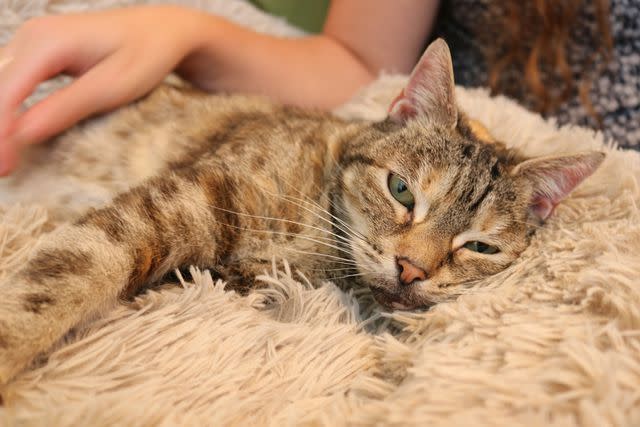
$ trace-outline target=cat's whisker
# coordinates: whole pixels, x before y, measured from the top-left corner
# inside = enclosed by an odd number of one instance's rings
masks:
[[[375,270],[367,268],[366,267],[368,266],[359,265],[357,266],[346,267],[336,268],[323,268],[309,269],[308,271],[331,272],[337,272],[341,271],[348,272],[357,272],[364,269],[367,270],[368,275],[369,274],[374,274]]]
[[[338,235],[334,233],[330,233],[344,242],[337,242],[340,243],[355,244],[376,258],[376,254],[371,249],[365,239],[348,231],[314,211],[304,206],[287,199],[287,196],[272,194],[309,212],[324,221],[334,226],[347,235],[350,239]],[[319,208],[322,212],[326,213],[337,220],[343,223],[343,221],[328,212],[316,203],[312,201],[308,202],[301,199],[296,199],[300,202],[313,204]],[[350,251],[345,250],[345,251],[350,253]]]
[[[333,214],[307,196],[308,202],[315,205],[325,213],[335,220],[341,223],[345,227],[349,230],[355,233],[360,234],[341,218]],[[346,217],[348,213],[344,209],[336,204],[332,197],[327,197],[327,201],[330,207],[332,207],[341,213]]]
[[[335,245],[330,244],[316,239],[311,237],[296,233],[285,232],[272,230],[264,230],[256,229],[245,227],[237,226],[232,224],[217,222],[220,226],[221,225],[245,231],[261,233],[265,233],[297,238],[309,241],[328,247],[332,248],[345,253],[350,254],[348,250]]]
[[[339,226],[339,225],[301,203],[309,204],[318,208],[321,212],[326,214],[349,227],[346,223],[329,212],[321,206],[312,200],[308,201],[291,196],[286,196],[279,194],[275,194],[264,191],[301,208],[317,217],[327,223],[337,228],[349,237],[344,237],[330,230],[301,222],[283,218],[278,218],[261,215],[256,215],[234,211],[216,206],[211,206],[212,208],[236,215],[268,221],[278,221],[284,223],[292,224],[313,229],[333,236],[339,240],[329,237],[321,237],[315,238],[297,233],[293,233],[273,230],[263,230],[237,226],[236,225],[219,222],[217,223],[221,225],[245,231],[279,235],[301,239],[334,249],[339,253],[342,252],[350,256],[353,251],[347,246],[356,244],[358,246],[370,256],[375,258],[379,258],[370,246],[368,242],[359,236],[355,235]],[[357,267],[368,270],[371,272],[376,271],[369,265],[362,265],[352,259],[322,253],[302,251],[284,247],[285,250],[332,259],[332,263],[351,266],[355,271]],[[327,240],[337,243],[335,245],[321,240]],[[288,199],[293,198],[295,201]]]
[[[316,202],[309,198],[309,201],[288,195],[276,194],[271,193],[269,194],[278,197],[303,209],[329,224],[336,227],[346,234],[351,237],[364,238],[360,233],[353,229],[346,223],[343,220],[332,214]],[[317,212],[305,206],[299,203],[306,203],[310,204],[318,208],[323,213],[329,215],[329,217],[334,219],[342,224],[342,227],[329,219],[321,215]]]
[[[350,238],[350,239],[334,234],[332,235],[349,244],[357,244],[359,247],[367,252],[371,252],[369,247],[362,247],[362,243],[367,243],[366,239],[362,234],[355,230],[344,221],[327,210],[314,200],[307,195],[303,194],[298,188],[285,180],[284,183],[288,185],[292,190],[297,192],[304,197],[300,198],[289,195],[276,194],[265,188],[262,190],[267,194],[277,197],[307,211],[323,221],[336,228]],[[307,204],[317,208],[320,211],[341,224],[338,224],[315,211],[300,203]],[[330,205],[337,208],[337,206],[331,198],[327,198]]]
[[[369,262],[365,262],[367,263],[361,263],[361,267],[371,271],[376,271],[375,265]]]
[[[385,257],[384,256],[377,253],[371,246],[367,241],[363,241],[359,242],[360,246],[357,248],[364,251],[366,256],[369,258],[374,258],[381,262],[385,261]]]
[[[264,188],[265,193],[272,195],[291,202],[288,198],[296,200],[300,202],[310,204],[316,207],[321,211],[340,223],[349,230],[362,238],[364,237],[360,233],[353,229],[344,221],[327,210],[316,201],[307,195],[300,191],[298,187],[285,180],[284,183],[289,186],[289,188],[301,195],[302,199],[291,195],[275,194]],[[333,208],[340,209],[334,202],[331,197],[327,196],[327,201]],[[304,208],[325,221],[335,225],[333,222],[321,216],[320,217],[317,213]],[[317,188],[319,194],[323,194],[322,189],[315,184],[311,184]],[[300,204],[295,204],[299,207],[303,207]],[[345,211],[341,209],[344,214],[346,215]]]
[[[332,277],[329,279],[334,280],[339,280],[348,278],[359,277],[374,274],[369,272],[363,272],[365,273],[360,273],[345,275],[336,277]]]
[[[356,236],[360,238],[364,239],[365,236],[353,228],[345,221],[324,208],[316,202],[310,199],[309,203],[313,204],[319,208],[322,212],[327,214],[333,219],[339,222],[344,229],[338,226],[343,231],[348,234],[347,231]],[[335,209],[340,210],[346,217],[347,212],[342,208],[335,204],[335,201],[329,197],[328,200],[329,205]],[[338,225],[332,222],[336,226]]]
[[[300,222],[287,219],[272,217],[256,215],[240,212],[230,210],[214,206],[210,206],[215,209],[241,216],[271,221],[277,221],[290,224],[298,225],[319,231],[328,234],[345,241],[346,241],[348,244],[349,240],[343,236],[341,236],[331,230]],[[326,238],[319,236],[320,238],[335,241],[335,240],[330,238]]]
[[[342,271],[357,271],[357,268],[355,267],[346,267],[342,268],[323,268],[309,269],[309,271],[319,271],[323,272]]]
[[[282,249],[289,251],[297,253],[309,255],[318,256],[335,260],[342,262],[344,264],[348,264],[356,266],[359,266],[359,264],[352,260],[332,255],[306,251],[290,248],[286,247]]]

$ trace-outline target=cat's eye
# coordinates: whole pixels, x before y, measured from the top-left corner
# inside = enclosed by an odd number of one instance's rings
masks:
[[[401,177],[394,173],[390,173],[388,179],[388,187],[391,194],[395,199],[409,210],[412,210],[415,204],[414,196],[408,188],[407,184]]]
[[[478,241],[471,241],[464,244],[463,247],[471,251],[483,254],[489,254],[487,255],[499,253],[501,251],[497,247]]]

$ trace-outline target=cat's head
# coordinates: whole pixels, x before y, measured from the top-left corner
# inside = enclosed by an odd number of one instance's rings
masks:
[[[352,256],[357,263],[361,281],[369,285],[379,303],[394,308],[414,308],[444,301],[459,295],[480,279],[501,271],[511,264],[528,245],[530,235],[553,211],[554,207],[599,166],[605,155],[601,153],[591,152],[565,156],[528,159],[520,158],[499,144],[483,142],[472,131],[468,121],[458,109],[455,100],[451,57],[445,41],[438,40],[430,45],[411,75],[408,85],[390,106],[388,119],[373,125],[344,147],[339,157],[340,171],[337,181],[340,190],[337,211],[342,215]]]

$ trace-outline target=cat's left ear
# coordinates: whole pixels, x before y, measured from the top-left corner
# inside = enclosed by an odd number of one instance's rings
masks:
[[[515,177],[519,177],[528,181],[533,189],[529,207],[530,212],[541,221],[548,218],[557,204],[563,199],[579,184],[596,170],[605,158],[605,154],[600,152],[588,152],[568,156],[536,158],[519,163],[510,173]]]
[[[457,125],[458,113],[455,101],[453,67],[450,53],[447,43],[442,39],[438,39],[430,44],[411,73],[408,84],[392,103],[389,108],[389,117],[397,123],[404,123],[409,119],[421,115],[425,115],[435,122],[453,128]]]

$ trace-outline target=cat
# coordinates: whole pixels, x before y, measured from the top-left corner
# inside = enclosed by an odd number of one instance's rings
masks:
[[[112,183],[120,195],[52,232],[22,268],[0,284],[0,384],[7,382],[72,328],[140,290],[176,268],[192,265],[215,269],[242,293],[271,262],[274,254],[285,254],[289,261],[308,276],[351,281],[370,288],[378,303],[392,309],[415,309],[453,299],[479,280],[506,269],[528,245],[532,233],[552,212],[555,206],[600,165],[605,155],[596,151],[555,157],[526,159],[498,143],[479,136],[456,104],[450,52],[444,40],[436,40],[427,49],[409,77],[409,83],[391,105],[387,119],[376,122],[344,120],[329,114],[274,104],[264,99],[240,96],[208,95],[189,88],[164,86],[138,102],[104,118],[91,120],[57,138],[51,147],[31,155],[32,166],[13,177],[8,186],[15,193],[48,162],[62,169],[73,163],[76,156],[91,167],[84,174]],[[90,141],[100,135],[123,147],[116,157],[88,148],[83,153],[81,139]],[[121,163],[117,173],[103,165],[110,161]]]

